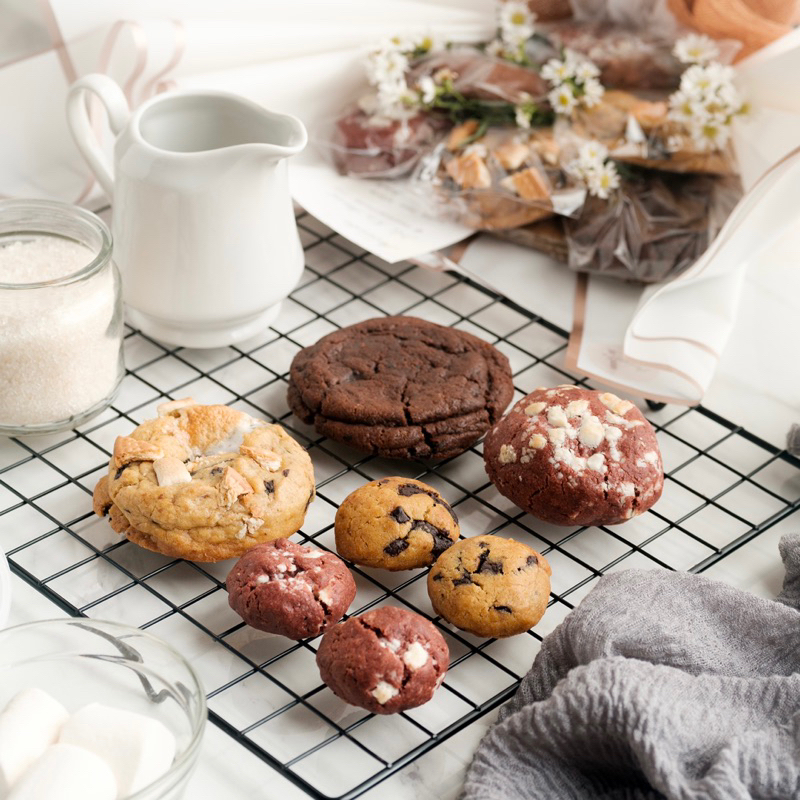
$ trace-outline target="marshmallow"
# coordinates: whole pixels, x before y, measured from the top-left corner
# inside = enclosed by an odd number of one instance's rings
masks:
[[[115,775],[119,797],[126,797],[145,787],[166,773],[172,764],[176,751],[176,742],[174,736],[160,721],[130,711],[108,707],[98,703],[93,703],[82,708],[72,715],[60,731],[59,742],[83,747],[105,760]]]
[[[50,745],[56,742],[60,729],[69,716],[67,711],[58,701],[45,692],[37,688],[31,688],[22,691],[15,695],[0,715],[0,798],[4,798],[12,786],[20,777],[42,754]]]
[[[112,770],[100,757],[82,748],[66,744],[54,744],[47,748],[31,768],[19,779],[6,800],[117,800],[117,787]]]

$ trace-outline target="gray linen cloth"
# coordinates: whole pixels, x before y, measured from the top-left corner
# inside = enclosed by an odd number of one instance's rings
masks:
[[[476,752],[466,778],[463,797],[469,800],[510,800],[532,798],[547,800],[788,800],[800,796],[800,533],[785,536],[779,545],[787,573],[778,601],[765,600],[701,576],[661,571],[629,570],[602,577],[592,592],[542,644],[542,648],[514,698],[502,709],[500,721],[487,733]]]

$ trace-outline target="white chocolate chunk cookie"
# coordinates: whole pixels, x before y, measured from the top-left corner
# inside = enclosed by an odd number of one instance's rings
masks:
[[[306,511],[314,496],[313,468],[307,452],[281,428],[222,405],[188,405],[186,400],[161,405],[158,419],[146,421],[126,437],[118,437],[107,475],[98,484],[94,499],[94,511],[101,515],[109,511],[113,528],[136,543],[166,555],[198,561],[217,561],[239,556],[258,543],[291,536],[302,524]]]
[[[518,402],[487,436],[483,446],[487,473],[499,491],[524,510],[545,521],[560,525],[609,525],[621,523],[649,509],[660,497],[663,487],[663,469],[655,432],[639,410],[631,403],[608,392],[603,393],[566,385],[550,389],[540,388]]]

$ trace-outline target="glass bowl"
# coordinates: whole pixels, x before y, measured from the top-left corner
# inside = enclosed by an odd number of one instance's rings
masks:
[[[25,624],[0,631],[0,710],[19,692],[27,688],[39,688],[49,693],[72,713],[88,703],[96,702],[146,715],[162,722],[176,737],[177,751],[172,767],[162,777],[124,800],[176,800],[182,796],[197,760],[207,715],[205,695],[197,675],[189,663],[166,643],[146,632],[116,623],[79,618],[70,618]]]

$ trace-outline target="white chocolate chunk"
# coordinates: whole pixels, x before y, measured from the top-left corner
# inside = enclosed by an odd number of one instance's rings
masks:
[[[46,749],[42,755],[22,777],[7,796],[8,800],[115,800],[118,796],[117,784],[112,769],[102,758],[87,749],[69,744],[54,744]]]
[[[629,482],[624,482],[619,485],[619,490],[622,495],[626,497],[630,497],[635,496],[635,488],[633,483]]]
[[[166,402],[158,405],[156,409],[158,417],[162,417],[170,415],[179,410],[196,404],[195,400],[191,397],[186,397],[179,399]]]
[[[164,456],[163,450],[150,442],[142,441],[129,437],[118,436],[115,441],[113,455],[115,465],[117,469],[136,461],[153,461]]]
[[[384,681],[379,681],[376,687],[371,692],[372,696],[377,700],[379,704],[383,705],[399,693],[399,689]]]
[[[607,392],[600,395],[599,399],[609,409],[616,414],[624,416],[634,405],[628,401],[622,399],[610,392]]]
[[[179,458],[172,456],[165,456],[154,461],[153,465],[158,485],[163,487],[187,483],[192,480],[190,473],[184,464]]]
[[[590,469],[604,474],[607,470],[605,464],[605,456],[601,453],[595,453],[587,459],[586,466]]]
[[[605,432],[603,426],[595,416],[589,415],[583,419],[578,435],[579,441],[587,447],[596,448],[603,442]]]
[[[545,447],[547,443],[546,438],[542,435],[537,433],[532,435],[529,441],[529,447],[533,449],[541,449]]]
[[[318,598],[320,602],[327,606],[330,606],[332,602],[332,596],[326,587],[318,591]]]
[[[556,445],[563,445],[566,440],[567,433],[566,429],[562,428],[550,428],[548,431],[548,435],[551,442]]]
[[[643,459],[647,464],[653,464],[657,463],[658,459],[658,453],[655,451],[651,451],[644,454]]]
[[[255,581],[259,584],[264,584],[269,582],[270,580],[270,576],[266,574],[261,574]]]
[[[0,797],[5,797],[10,788],[35,761],[56,741],[61,727],[69,715],[64,706],[47,693],[37,688],[30,688],[17,693],[8,704],[0,716]]]
[[[411,669],[418,669],[427,663],[429,656],[423,645],[419,642],[414,642],[407,648],[402,657],[404,663]]]
[[[516,462],[517,456],[515,449],[512,445],[505,444],[501,446],[498,459],[501,464],[507,464]]]
[[[257,517],[249,516],[245,519],[245,525],[247,534],[251,535],[261,529],[264,524],[264,520]]]
[[[241,445],[239,450],[242,455],[249,457],[256,461],[261,468],[270,471],[276,471],[280,469],[282,463],[280,456],[276,453],[259,448],[252,447],[245,445]]]
[[[71,716],[62,728],[59,738],[60,742],[85,748],[101,758],[109,765],[116,779],[119,797],[127,797],[145,787],[166,773],[172,764],[176,751],[176,739],[164,724],[154,718],[126,710],[109,707],[96,702],[82,708]]]
[[[587,462],[585,458],[576,456],[572,451],[565,447],[556,447],[554,450],[554,456],[555,460],[562,463],[576,472],[581,472],[586,468]]]
[[[524,409],[524,413],[528,416],[535,416],[539,414],[546,406],[546,402],[539,402],[531,403]]]
[[[553,406],[549,409],[547,418],[550,425],[554,427],[568,427],[568,420],[563,408],[559,406]]]
[[[579,399],[569,403],[566,408],[566,413],[568,417],[580,416],[584,414],[588,408],[588,400],[584,399]]]
[[[249,483],[241,474],[231,467],[227,466],[219,485],[220,500],[223,505],[228,508],[236,501],[239,496],[253,492],[252,488]]]

